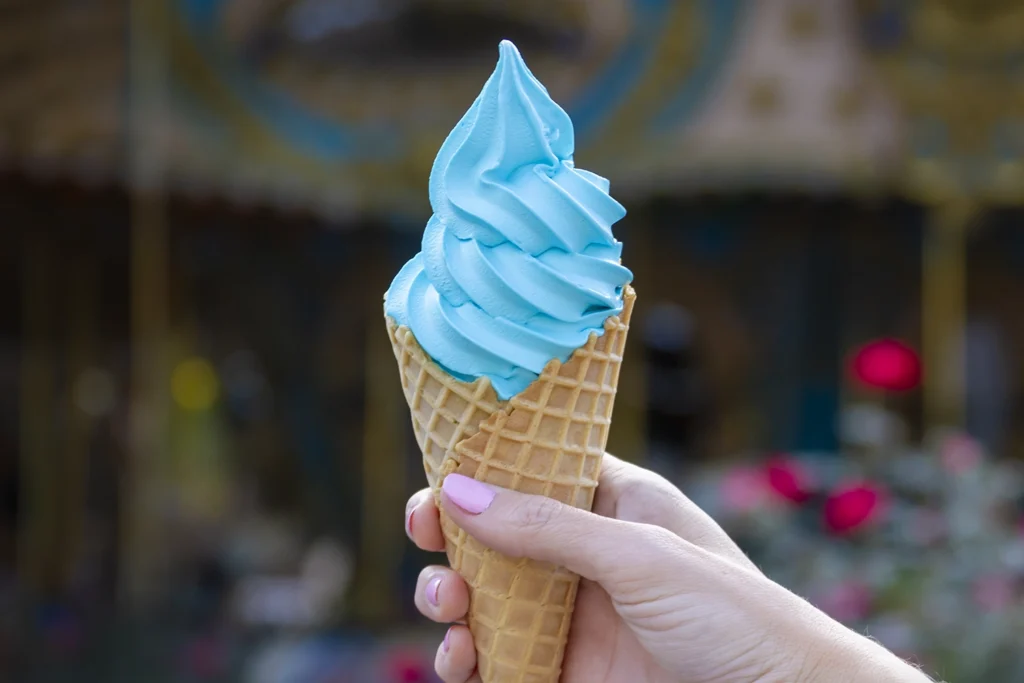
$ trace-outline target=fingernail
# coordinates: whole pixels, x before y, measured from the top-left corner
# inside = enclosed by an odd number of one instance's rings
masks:
[[[415,512],[415,508],[412,508],[407,511],[405,521],[405,530],[410,539],[412,538],[412,527],[413,519]]]
[[[438,576],[431,579],[426,586],[426,596],[429,603],[435,607],[439,606],[439,588],[443,577]]]
[[[461,475],[452,473],[445,477],[442,487],[443,491],[452,502],[467,513],[475,515],[484,512],[491,504],[496,496],[496,492],[488,486],[474,479]]]
[[[442,645],[442,653],[448,653],[450,646],[450,638],[451,628],[446,633]]]

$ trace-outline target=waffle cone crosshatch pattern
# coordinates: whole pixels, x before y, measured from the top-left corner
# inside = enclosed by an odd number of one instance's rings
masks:
[[[497,486],[546,496],[583,509],[591,509],[610,427],[615,395],[635,294],[627,287],[623,313],[607,320],[601,337],[595,334],[564,363],[552,359],[535,382],[506,402],[500,402],[487,380],[465,383],[452,378],[423,352],[409,331],[388,320],[388,328],[428,481],[436,496],[445,475],[454,472]],[[449,561],[470,587],[471,601],[468,620],[477,648],[480,673],[485,683],[557,683],[580,578],[565,569],[527,559],[505,557],[471,538],[442,513],[442,524]]]

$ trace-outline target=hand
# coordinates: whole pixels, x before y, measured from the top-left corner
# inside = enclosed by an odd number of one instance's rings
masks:
[[[448,475],[442,488],[442,504],[454,522],[485,544],[511,557],[525,556],[562,565],[583,576],[563,666],[562,683],[808,683],[820,681],[925,682],[927,678],[878,645],[846,629],[809,604],[766,578],[714,521],[662,477],[606,455],[592,514],[543,498],[492,487],[458,475]],[[442,623],[458,622],[467,614],[469,599],[466,583],[449,568],[431,565],[420,574],[415,603],[425,616]],[[437,651],[436,668],[444,683],[479,683],[471,634],[466,626],[455,624]],[[442,551],[445,545],[433,496],[425,489],[409,499],[405,523],[411,539],[424,550]]]

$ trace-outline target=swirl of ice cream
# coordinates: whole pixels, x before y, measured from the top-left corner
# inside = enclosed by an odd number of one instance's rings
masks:
[[[503,401],[525,389],[553,357],[564,361],[595,332],[602,334],[605,319],[622,311],[622,291],[633,275],[620,264],[621,244],[615,240],[610,227],[625,215],[625,210],[610,194],[607,180],[573,166],[574,136],[572,121],[529,70],[512,42],[502,41],[497,67],[473,105],[444,142],[433,165],[429,186],[433,215],[426,225],[421,251],[400,270],[386,295],[385,313],[410,328],[423,350],[452,375],[467,382],[486,375]]]

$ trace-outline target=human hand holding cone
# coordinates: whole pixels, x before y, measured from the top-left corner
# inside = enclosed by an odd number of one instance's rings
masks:
[[[497,68],[472,106],[441,147],[430,176],[430,197],[434,212],[425,229],[421,251],[400,270],[384,298],[387,324],[430,486],[438,498],[443,477],[455,472],[493,485],[549,497],[579,508],[591,509],[607,439],[634,294],[629,285],[633,275],[621,265],[621,246],[610,229],[626,212],[612,197],[606,179],[575,167],[572,121],[529,71],[513,44],[503,41]],[[442,511],[441,522],[451,566],[466,580],[471,600],[467,619],[477,650],[477,665],[483,683],[558,683],[579,578],[561,567],[503,555],[485,547],[457,527]]]
[[[607,440],[634,295],[628,288],[622,313],[606,320],[602,337],[595,334],[564,363],[551,360],[537,380],[507,402],[500,402],[486,377],[467,384],[452,377],[424,354],[409,329],[388,319],[388,328],[429,484],[437,497],[445,475],[454,472],[519,492],[544,495],[579,508],[591,510]],[[471,595],[468,622],[477,648],[479,672],[484,683],[558,683],[579,577],[563,568],[523,558],[510,558],[483,546],[450,521],[442,510],[441,521],[450,565],[466,580]]]

